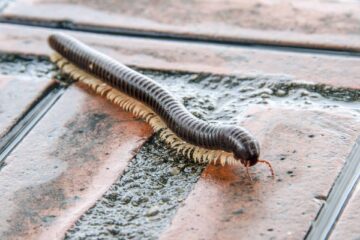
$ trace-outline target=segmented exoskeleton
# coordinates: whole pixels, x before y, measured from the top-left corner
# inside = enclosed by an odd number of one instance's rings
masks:
[[[237,126],[218,125],[210,124],[195,117],[165,89],[153,80],[131,69],[109,57],[89,47],[72,37],[62,34],[54,34],[49,37],[49,44],[56,52],[51,56],[51,60],[57,64],[63,72],[67,73],[73,78],[89,86],[96,92],[104,96],[111,101],[137,116],[142,118],[152,126],[155,131],[160,131],[160,137],[173,148],[196,161],[217,163],[218,159],[222,164],[232,164],[240,162],[248,168],[259,162],[267,163],[273,173],[270,163],[264,160],[259,160],[260,148],[256,139],[246,130]]]

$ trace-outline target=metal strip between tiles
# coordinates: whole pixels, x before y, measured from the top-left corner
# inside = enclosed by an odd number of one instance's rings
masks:
[[[61,86],[62,85],[56,83],[41,96],[39,100],[31,107],[29,111],[24,114],[24,115],[11,129],[0,141],[0,170],[5,164],[5,159],[31,130],[41,119],[57,101],[65,91],[65,87]]]
[[[354,145],[350,154],[347,159],[345,164],[340,174],[337,178],[331,190],[328,195],[327,200],[322,207],[314,222],[312,224],[305,238],[307,240],[320,240],[329,238],[338,220],[352,195],[353,191],[358,183],[360,178],[360,136]]]

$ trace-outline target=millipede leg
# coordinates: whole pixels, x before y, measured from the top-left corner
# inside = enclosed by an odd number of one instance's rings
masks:
[[[167,144],[177,152],[188,158],[192,159],[196,162],[204,163],[204,162],[216,164],[218,159],[222,165],[229,164],[235,164],[237,162],[231,153],[226,152],[219,150],[212,150],[203,148],[186,143],[168,128],[161,118],[156,115],[153,111],[143,104],[112,87],[88,73],[80,69],[58,54],[53,54],[50,59],[56,63],[61,70],[72,77],[74,79],[87,86],[99,95],[103,96],[113,103],[119,106],[125,110],[133,113],[135,117],[139,117],[143,119],[151,125],[155,132],[162,130],[159,137]]]
[[[251,164],[249,164],[245,166],[246,170],[246,172],[251,182],[253,182],[253,180],[250,174],[249,169],[249,165]]]

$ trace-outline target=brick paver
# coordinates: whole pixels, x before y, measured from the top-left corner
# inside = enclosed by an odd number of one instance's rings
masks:
[[[126,166],[130,159],[151,133],[150,126],[134,118],[106,101],[102,97],[95,96],[76,86],[72,86],[67,91],[50,111],[11,154],[6,159],[6,166],[0,170],[0,204],[2,209],[0,213],[0,239],[52,239],[61,238],[66,230],[98,199],[119,176]]]
[[[134,3],[129,1],[42,1],[14,0],[0,15],[1,20],[28,21],[38,20],[46,24],[58,24],[80,28],[86,27],[96,31],[102,28],[112,32],[127,30],[141,32],[165,33],[180,38],[201,38],[203,42],[151,39],[69,31],[65,31],[125,64],[138,67],[162,70],[217,73],[228,75],[259,76],[269,82],[274,79],[327,84],[343,88],[360,89],[360,59],[354,54],[327,52],[312,52],[307,49],[277,49],[206,43],[206,40],[325,49],[360,52],[359,4],[349,1],[291,1],[269,2],[264,0],[248,1],[242,0],[219,2],[194,0],[191,5],[180,1],[159,1],[155,4]],[[161,235],[163,239],[302,239],[317,214],[360,132],[360,113],[353,110],[358,102],[346,102],[346,89],[336,89],[336,93],[331,93],[332,88],[325,87],[314,91],[329,104],[321,109],[321,104],[297,107],[295,103],[299,100],[296,96],[290,100],[292,108],[286,106],[286,102],[280,103],[283,95],[272,92],[278,99],[267,105],[251,105],[243,115],[245,127],[252,131],[263,147],[261,158],[271,161],[276,173],[276,179],[272,180],[265,165],[258,165],[250,170],[255,181],[250,182],[242,166],[207,166],[184,204],[181,197],[171,209],[182,205],[174,217],[172,223]],[[117,216],[106,197],[117,199],[110,194],[101,197],[112,184],[112,191],[119,190],[115,180],[121,175],[128,162],[151,133],[149,126],[76,85],[70,87],[56,104],[11,154],[6,159],[6,166],[0,170],[0,239],[47,239],[62,238],[71,225],[73,236],[89,234],[96,239],[102,231],[110,238],[121,232],[123,224],[146,226],[135,218],[125,223],[117,220],[127,214]],[[60,30],[5,24],[0,24],[0,52],[45,55],[52,53],[46,40],[49,35]],[[0,76],[0,91],[10,94],[0,95],[0,108],[16,93],[20,94],[15,101],[5,105],[5,111],[0,110],[0,136],[12,125],[49,83],[34,84],[22,83],[25,78]],[[358,187],[337,223],[331,239],[350,239],[358,237],[359,196]],[[85,216],[85,223],[77,222],[86,229],[72,225],[98,200],[96,222],[89,211]],[[86,227],[97,222],[98,231]],[[131,181],[131,171],[121,183]],[[118,198],[120,202],[119,209],[130,214]],[[299,92],[299,98],[306,97],[307,91]],[[106,214],[111,214],[113,222],[109,223]],[[145,170],[133,167],[140,173],[147,174]],[[144,190],[147,186],[139,184],[135,187]],[[159,207],[148,212],[159,214]],[[352,92],[352,97],[357,99],[358,93]],[[188,192],[194,183],[188,183]]]
[[[239,75],[248,74],[258,75],[263,74],[272,74],[282,78],[285,74],[286,78],[290,77],[297,80],[329,84],[344,87],[360,88],[360,58],[345,56],[333,56],[321,54],[299,53],[294,52],[265,50],[257,48],[248,48],[224,46],[209,44],[192,44],[181,42],[152,40],[85,33],[65,31],[125,64],[145,68],[165,70],[174,70],[217,73],[229,75],[235,74]],[[57,31],[47,29],[27,27],[21,27],[5,24],[0,24],[3,34],[0,35],[0,51],[27,54],[49,55],[51,51],[47,44],[47,37],[52,33]]]
[[[190,2],[179,1],[168,1],[164,0],[153,3],[141,1],[136,2],[130,1],[87,1],[79,0],[75,1],[65,0],[39,1],[15,0],[3,12],[1,16],[6,19],[21,19],[26,21],[37,20],[47,21],[51,23],[58,22],[65,26],[70,23],[72,27],[105,28],[115,31],[120,29],[140,31],[147,31],[189,37],[251,43],[298,46],[344,50],[360,51],[360,33],[359,28],[360,20],[359,15],[360,7],[358,3],[351,1],[293,1],[289,0],[283,1],[270,1],[262,0],[250,1],[246,0],[226,1],[195,0]]]
[[[270,173],[264,166],[256,166],[256,170],[252,170],[255,181],[251,183],[245,173],[244,168],[240,166],[234,167],[208,166],[183,206],[178,212],[168,230],[162,235],[162,239],[276,239],[298,239],[304,237],[312,221],[315,217],[351,149],[353,144],[360,132],[359,121],[359,116],[341,111],[327,111],[269,108],[267,109],[250,109],[246,115],[252,116],[243,124],[251,130],[259,139],[262,146],[262,153],[261,158],[271,161],[276,172],[276,181],[265,177]]]

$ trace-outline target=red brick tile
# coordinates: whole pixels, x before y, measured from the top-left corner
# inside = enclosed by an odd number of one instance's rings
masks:
[[[360,218],[360,184],[358,184],[356,189],[353,195],[343,213],[338,221],[332,234],[330,238],[331,240],[354,239],[358,239],[360,236],[360,230],[359,226]]]
[[[0,170],[0,204],[2,209],[0,213],[0,239],[59,239],[63,237],[65,231],[96,201],[121,174],[128,162],[152,131],[148,125],[138,120],[100,97],[95,96],[76,86],[71,86],[56,104],[11,154],[6,160],[6,166]]]
[[[249,109],[245,115],[252,115],[245,121],[244,125],[251,130],[260,141],[262,148],[261,158],[269,160],[272,164],[276,173],[276,181],[266,177],[270,174],[265,165],[257,165],[251,171],[255,179],[253,183],[248,179],[242,166],[224,167],[211,165],[206,168],[196,186],[174,218],[172,224],[163,234],[161,239],[296,239],[303,238],[316,215],[322,203],[322,198],[326,196],[360,132],[359,117],[342,111],[301,110],[276,108]]]
[[[31,105],[44,91],[53,81],[45,79],[36,79],[28,77],[20,76],[10,76],[0,75],[0,138],[5,135],[8,131],[24,113],[28,110]]]
[[[42,1],[16,0],[2,12],[2,17],[9,19],[44,20],[51,22],[58,21],[70,21],[75,25],[91,27],[101,27],[175,34],[188,37],[268,44],[327,48],[360,51],[359,20],[360,7],[356,2],[346,1],[275,1],[270,2],[265,0],[247,1],[249,0],[222,1],[198,0],[189,2],[179,1],[159,1],[152,3],[141,1],[136,2],[130,1],[87,1],[79,0],[75,1],[65,0]]]
[[[151,40],[85,33],[73,32],[67,32],[125,64],[152,69],[218,73],[227,75],[234,74],[274,74],[280,77],[284,75],[289,76],[297,80],[329,84],[346,87],[360,88],[360,59],[355,57],[330,56],[280,51],[263,50],[256,48],[233,47],[208,44],[201,44],[167,41]],[[4,24],[0,24],[3,32],[0,36],[0,51],[27,54],[37,54],[46,55],[51,53],[46,40],[50,33],[55,31],[38,28],[22,27]]]

